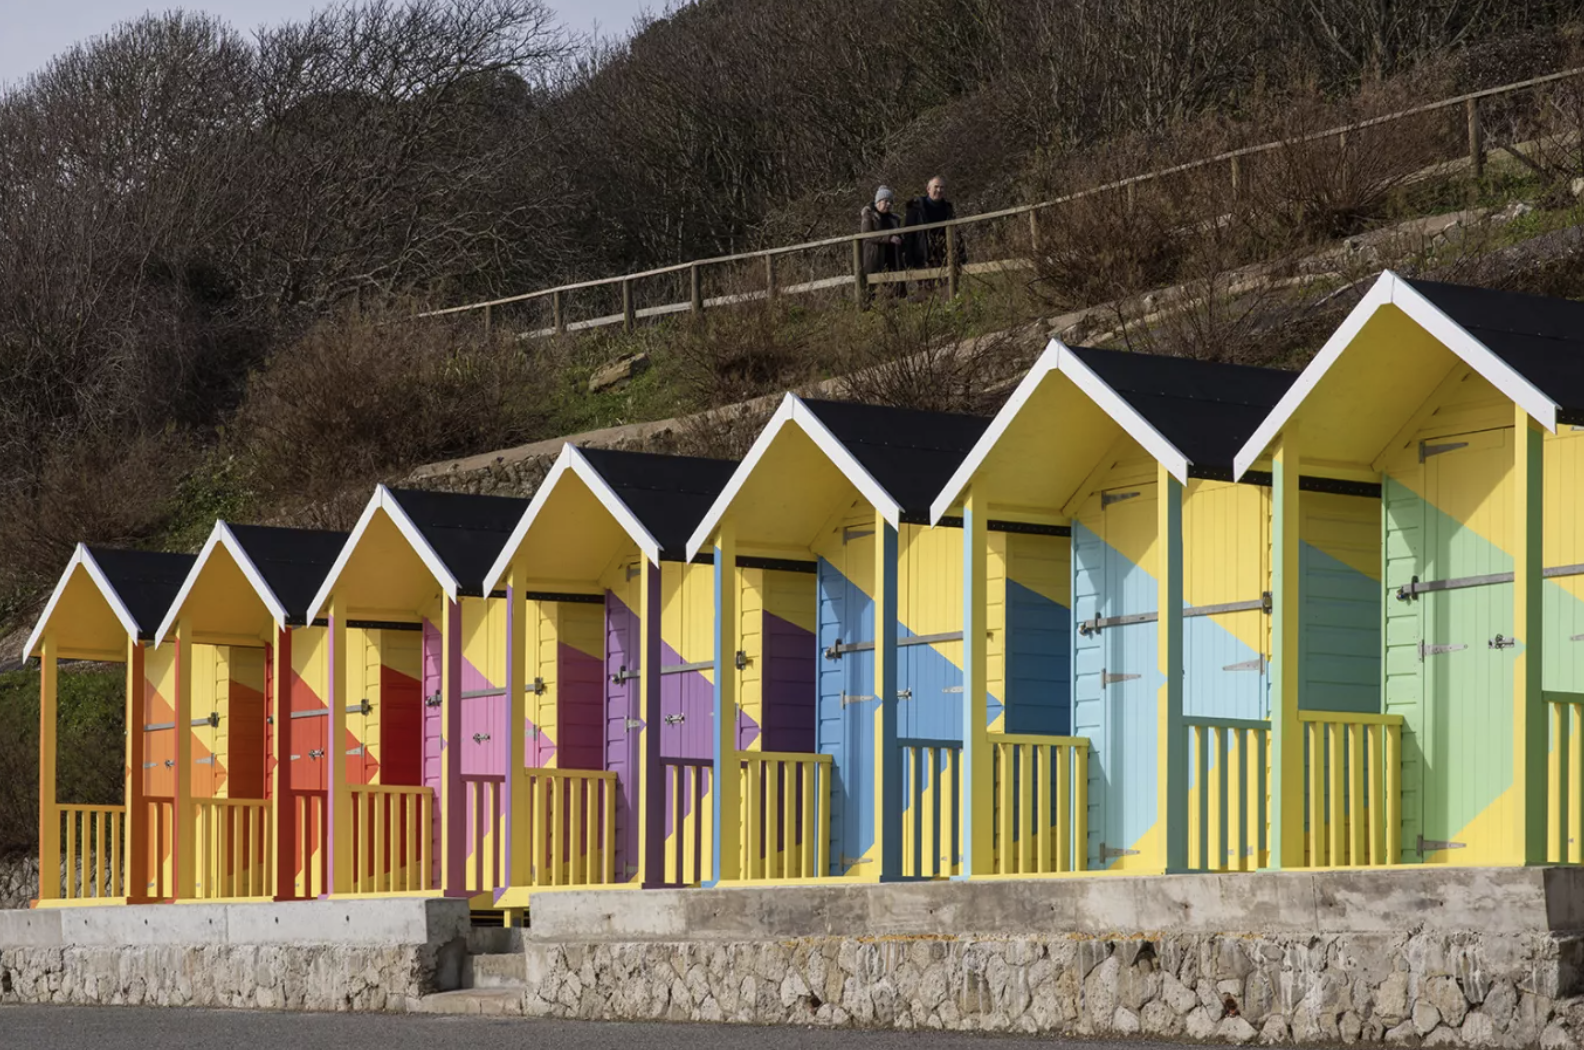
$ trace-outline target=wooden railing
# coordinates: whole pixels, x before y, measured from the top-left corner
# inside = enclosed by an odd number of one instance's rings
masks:
[[[195,859],[194,888],[196,899],[224,899],[271,898],[274,894],[274,840],[270,802],[260,799],[207,798],[193,800]]]
[[[1397,865],[1401,852],[1401,716],[1314,711],[1304,711],[1298,716],[1304,730],[1307,783],[1307,856],[1311,868]]]
[[[133,890],[128,896],[157,901],[174,898],[175,873],[172,860],[175,836],[174,801],[170,798],[153,797],[146,800],[144,826],[149,846],[147,853],[149,869],[145,872],[135,872],[129,878],[129,888]]]
[[[1087,854],[1087,791],[1089,742],[1082,738],[1059,736],[996,734],[990,736],[994,775],[994,872],[1004,875],[1036,875],[1085,871]]]
[[[464,837],[464,886],[469,892],[478,893],[500,888],[508,883],[505,861],[504,804],[505,777],[501,775],[463,774],[461,778],[464,797],[465,827],[461,830]],[[444,834],[455,834],[449,828]]]
[[[662,882],[674,886],[694,886],[711,879],[713,871],[713,845],[709,830],[712,804],[709,798],[713,774],[713,762],[708,759],[663,758],[661,763],[664,783],[663,798],[668,807],[667,820],[671,828],[666,844]]]
[[[958,230],[1011,219],[1028,221],[1027,241],[1030,255],[1039,253],[1038,213],[1098,195],[1120,193],[1130,200],[1140,185],[1210,168],[1224,167],[1230,186],[1241,193],[1253,174],[1247,161],[1264,154],[1324,140],[1334,140],[1342,150],[1360,132],[1431,113],[1462,109],[1465,115],[1468,169],[1477,179],[1483,172],[1485,146],[1479,103],[1584,75],[1582,67],[1465,94],[1308,134],[1235,149],[1091,187],[1045,201],[907,229],[908,233],[945,230],[946,266],[902,275],[864,273],[861,256],[863,241],[893,235],[893,230],[839,236],[769,249],[717,256],[421,313],[420,318],[479,313],[487,335],[491,329],[494,310],[513,304],[544,300],[549,304],[549,325],[518,334],[534,337],[619,324],[630,331],[637,320],[683,313],[699,314],[707,308],[849,286],[860,301],[868,294],[868,285],[887,280],[946,279],[950,293],[956,295],[959,274],[1030,266],[1026,258],[962,265],[957,247]],[[849,247],[852,259],[852,273],[783,284],[777,267],[792,256]],[[707,270],[755,262],[763,266],[762,289],[708,297],[703,290]],[[620,293],[621,312],[569,322],[568,300],[572,293],[614,289]],[[687,299],[644,308],[637,305],[637,283],[658,278],[680,279],[686,274]]]
[[[327,816],[326,791],[290,790],[283,803],[292,808],[292,842],[277,842],[277,849],[291,851],[299,860],[295,884],[290,895],[300,899],[314,899],[329,892],[328,851],[326,847]]]
[[[616,840],[615,827],[617,775],[613,772],[591,770],[530,768],[521,773],[528,779],[526,820],[514,835],[514,850],[528,850],[527,876],[530,887],[611,885],[616,881],[615,870]]]
[[[1188,867],[1200,871],[1253,871],[1268,864],[1269,836],[1270,731],[1268,722],[1228,719],[1188,718],[1189,767],[1194,777],[1189,792],[1188,833]]]
[[[125,897],[126,893],[123,874],[125,806],[56,805],[59,822],[54,832],[61,835],[64,847],[64,873],[40,871],[40,898],[76,900]]]
[[[423,786],[354,785],[349,789],[351,822],[351,892],[358,894],[420,893],[434,888],[433,835],[433,789]]]
[[[1550,714],[1549,739],[1548,847],[1547,860],[1551,863],[1584,863],[1584,693],[1546,691],[1544,695]]]
[[[961,854],[960,817],[962,743],[955,740],[904,738],[898,741],[901,760],[901,773],[906,803],[902,817],[902,874],[904,878],[949,878],[959,866]]]
[[[816,878],[831,874],[829,812],[833,758],[824,754],[739,751],[742,816],[742,853],[740,869],[744,882]]]

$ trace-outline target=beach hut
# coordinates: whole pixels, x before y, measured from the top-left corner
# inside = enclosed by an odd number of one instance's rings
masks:
[[[690,553],[712,549],[718,569],[754,557],[812,561],[816,575],[811,612],[819,651],[814,752],[792,790],[755,774],[744,777],[735,797],[723,791],[717,804],[728,811],[742,804],[753,819],[741,831],[755,840],[744,850],[726,834],[718,846],[725,859],[743,858],[720,869],[725,881],[818,878],[882,880],[949,876],[958,871],[963,690],[961,536],[955,527],[929,527],[929,503],[987,427],[987,420],[971,416],[812,400],[788,394],[689,541]],[[1066,526],[1013,510],[994,522],[999,616],[986,642],[996,681],[995,702],[980,709],[986,727],[1063,732],[1067,722]],[[716,647],[717,720],[728,718],[741,695],[728,609]],[[809,844],[795,866],[766,864],[763,842],[780,836]],[[717,742],[717,763],[728,768],[743,761],[726,737]]]
[[[500,876],[491,866],[501,851],[499,820],[506,756],[520,747],[524,726],[505,716],[504,603],[482,588],[483,577],[528,501],[506,497],[393,489],[378,487],[308,605],[308,621],[326,626],[325,666],[328,750],[339,741],[348,752],[345,762],[331,761],[325,775],[330,892],[344,895],[402,893],[486,894]]]
[[[170,653],[152,649],[155,630],[192,564],[192,555],[110,549],[78,545],[24,646],[23,656],[40,658],[40,720],[39,851],[41,872],[39,905],[136,902],[170,899],[175,895],[171,814],[181,770],[191,770],[192,732],[178,730]],[[86,660],[126,665],[126,754],[103,757],[103,761],[125,763],[125,794],[120,805],[88,805],[57,800],[58,672],[61,660]],[[66,878],[56,878],[64,860]]]
[[[307,623],[307,606],[346,542],[347,533],[234,524],[218,521],[154,634],[159,653],[173,653],[176,718],[191,717],[196,737],[189,784],[181,785],[178,812],[191,813],[180,830],[184,860],[176,880],[193,899],[311,898],[325,892],[325,792],[329,766],[325,628]],[[349,733],[348,754],[379,747],[378,737]],[[377,694],[378,708],[388,722],[401,716]],[[408,705],[416,718],[416,682]]]
[[[1294,373],[1168,357],[1069,347],[1054,339],[935,499],[930,513],[936,521],[958,513],[964,521],[962,557],[970,632],[980,636],[991,617],[984,523],[1013,509],[1070,525],[1073,630],[1061,644],[1071,651],[1073,715],[1068,739],[985,734],[979,708],[989,674],[970,657],[967,766],[972,778],[966,852],[970,874],[1036,874],[1084,868],[1108,872],[1254,868],[1263,858],[1270,592],[1269,489],[1232,483],[1233,456],[1294,381]]]
[[[1581,597],[1584,593],[1584,535],[1577,525],[1584,413],[1584,304],[1399,277],[1388,271],[1380,276],[1236,457],[1240,477],[1272,472],[1275,620],[1272,716],[1278,769],[1272,789],[1273,863],[1285,867],[1411,863],[1512,864],[1581,860],[1584,838],[1581,804]],[[1310,667],[1337,666],[1304,598],[1350,570],[1375,580],[1376,604],[1358,609],[1384,625],[1375,661],[1355,664],[1374,702],[1349,719],[1315,719],[1304,707],[1317,682]],[[1316,504],[1315,485],[1324,478],[1380,486],[1376,537],[1330,559],[1313,558],[1316,532],[1332,527]]]
[[[511,887],[500,895],[501,907],[520,907],[532,892],[564,885],[693,885],[712,878],[715,598],[712,567],[685,559],[686,538],[732,474],[729,461],[567,446],[552,467],[487,578],[489,588],[506,587],[514,626],[507,649],[530,690],[530,706],[539,744],[536,766],[520,782],[513,812]],[[728,723],[738,747],[755,752],[810,750],[813,718],[806,687],[814,675],[814,643],[806,618],[814,583],[807,562],[758,561],[738,568],[731,597],[741,615],[741,641],[731,660],[752,683],[753,699]]]

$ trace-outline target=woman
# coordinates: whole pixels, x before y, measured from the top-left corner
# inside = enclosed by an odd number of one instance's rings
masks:
[[[903,271],[905,267],[903,261],[903,240],[899,233],[886,237],[873,237],[862,242],[862,262],[865,275]],[[881,231],[901,229],[900,218],[892,212],[894,197],[892,189],[882,185],[876,191],[873,202],[861,210],[860,233],[876,233]],[[886,294],[899,298],[905,295],[904,283],[899,281],[885,283]],[[873,288],[865,279],[864,297],[866,304],[872,296]]]

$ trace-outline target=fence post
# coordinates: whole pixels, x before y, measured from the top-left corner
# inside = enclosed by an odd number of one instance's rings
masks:
[[[486,343],[490,342],[492,331],[492,307],[486,304],[483,308],[484,335]]]
[[[948,295],[954,298],[959,294],[960,276],[956,238],[956,225],[946,226],[946,249],[948,277]]]
[[[867,279],[863,267],[862,251],[864,243],[859,239],[852,240],[852,270],[854,281],[854,301],[860,307],[864,305],[867,289]]]
[[[559,290],[551,293],[552,322],[555,333],[559,335],[565,334],[566,330],[564,318],[562,294]]]
[[[1473,178],[1477,180],[1483,177],[1484,160],[1483,138],[1477,100],[1471,98],[1465,102],[1469,156]]]
[[[766,292],[767,299],[772,301],[777,297],[776,270],[776,263],[774,254],[765,255]]]
[[[1039,249],[1039,237],[1037,217],[1037,212],[1031,208],[1028,213],[1031,255],[1037,256]]]
[[[696,262],[689,267],[690,293],[691,311],[695,316],[703,312],[703,299],[701,285],[700,268]]]
[[[632,296],[631,281],[625,278],[621,283],[623,318],[623,330],[629,333],[633,331],[635,320],[635,313]]]
[[[1234,199],[1238,199],[1241,195],[1242,189],[1240,156],[1232,156],[1229,163],[1231,192]]]

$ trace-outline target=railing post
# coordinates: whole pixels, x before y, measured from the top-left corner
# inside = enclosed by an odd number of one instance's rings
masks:
[[[346,709],[349,697],[349,675],[351,656],[348,646],[346,602],[343,588],[332,593],[329,607],[328,662],[329,725],[326,735],[325,760],[330,763],[326,779],[329,862],[328,893],[351,893],[359,887],[354,885],[351,793],[347,778],[346,761]]]
[[[962,732],[963,754],[960,784],[961,843],[962,847],[961,877],[965,879],[991,873],[994,865],[993,798],[995,787],[988,730],[987,616],[988,612],[988,547],[985,502],[970,484],[963,501],[963,674],[965,694]],[[1003,776],[1010,776],[1010,770],[1003,770]]]
[[[1271,740],[1272,756],[1270,866],[1277,869],[1300,868],[1304,863],[1304,726],[1299,716],[1300,574],[1300,504],[1299,475],[1300,436],[1297,422],[1291,420],[1280,435],[1273,462],[1272,519],[1272,656]],[[1311,774],[1318,770],[1323,757],[1311,749]],[[1317,732],[1310,739],[1322,739],[1324,732]],[[1311,798],[1311,814],[1317,800]]]
[[[1483,136],[1477,100],[1470,97],[1465,103],[1468,147],[1472,176],[1476,181],[1483,177],[1484,161]]]
[[[1028,218],[1030,242],[1031,255],[1037,257],[1039,250],[1039,235],[1037,211],[1032,208],[1028,212]]]
[[[644,556],[640,563],[639,684],[639,772],[638,785],[640,886],[647,888],[664,885],[666,779],[660,745],[663,714],[661,671],[662,657],[662,567]]]
[[[948,274],[948,295],[954,299],[959,293],[960,279],[960,267],[958,258],[956,228],[955,224],[946,227],[946,259]]]
[[[130,900],[146,898],[149,853],[147,839],[147,797],[144,767],[147,737],[144,729],[145,647],[137,637],[129,635],[127,649],[126,684],[126,768],[123,799],[125,807],[123,834],[123,894]]]
[[[864,271],[862,253],[863,242],[857,238],[852,241],[852,270],[854,282],[854,302],[861,307],[865,304],[867,292],[867,277]]]
[[[522,583],[523,570],[515,560],[509,567],[506,583],[506,724],[504,728],[505,780],[502,799],[501,846],[504,857],[502,883],[507,886],[528,885],[528,852],[519,835],[527,810],[527,794],[525,728],[528,711],[526,698],[527,638],[526,619],[537,612],[525,599]]]
[[[291,791],[292,718],[291,689],[292,661],[291,654],[292,628],[277,625],[274,630],[274,645],[267,658],[272,661],[268,706],[273,719],[275,765],[271,776],[273,780],[272,802],[275,843],[275,888],[277,900],[295,897],[295,881],[297,874],[294,845],[300,838],[297,821],[297,807]],[[311,857],[305,853],[303,859],[303,871],[305,878]]]
[[[701,283],[700,266],[695,263],[689,267],[690,297],[691,312],[696,316],[702,313],[704,307]]]
[[[563,308],[563,300],[562,293],[558,290],[551,293],[552,323],[555,333],[559,335],[564,335],[566,331]]]
[[[1187,744],[1183,710],[1183,515],[1183,484],[1161,463],[1157,471],[1157,610],[1158,668],[1162,678],[1157,694],[1157,753],[1161,761],[1157,784],[1157,820],[1161,829],[1159,861],[1169,873],[1187,869]]]
[[[1546,862],[1546,834],[1548,729],[1542,683],[1542,660],[1544,635],[1543,604],[1544,432],[1522,407],[1515,405],[1515,452],[1513,498],[1514,546],[1513,633],[1520,645],[1513,663],[1514,734],[1513,787],[1516,803],[1511,824],[1512,845],[1508,863],[1517,865],[1538,864]]]
[[[492,307],[487,304],[483,308],[483,318],[484,336],[486,344],[490,341],[492,333]]]
[[[194,897],[196,870],[194,812],[192,804],[192,730],[193,626],[190,616],[178,617],[176,635],[176,701],[174,705],[174,748],[173,833],[174,899],[189,900]]]
[[[1239,156],[1235,155],[1229,159],[1231,193],[1234,199],[1240,199],[1242,191],[1241,164]]]
[[[56,899],[60,897],[60,865],[61,821],[56,802],[57,785],[57,743],[58,657],[54,631],[47,631],[43,639],[40,672],[40,710],[39,855],[40,859],[39,886],[39,899]]]
[[[440,709],[441,731],[440,782],[437,794],[438,811],[435,815],[440,846],[441,890],[447,892],[463,889],[466,879],[466,824],[467,806],[461,761],[463,741],[462,698],[463,639],[462,634],[461,598],[452,599],[442,594],[440,599],[441,623]]]
[[[776,258],[774,254],[766,254],[765,261],[766,294],[768,300],[774,301],[778,293],[777,287]]]
[[[715,605],[714,640],[713,819],[712,870],[715,881],[741,879],[742,811],[738,755],[738,676],[736,661],[738,624],[735,528],[733,520],[727,515],[714,539],[714,595]]]
[[[631,281],[625,278],[621,283],[622,306],[623,312],[623,330],[629,333],[633,331],[635,324],[635,312],[633,301]]]
[[[875,549],[873,614],[874,632],[875,752],[874,832],[878,849],[877,881],[895,881],[902,877],[902,763],[897,741],[898,631],[898,531],[878,509],[874,513],[874,535]]]

